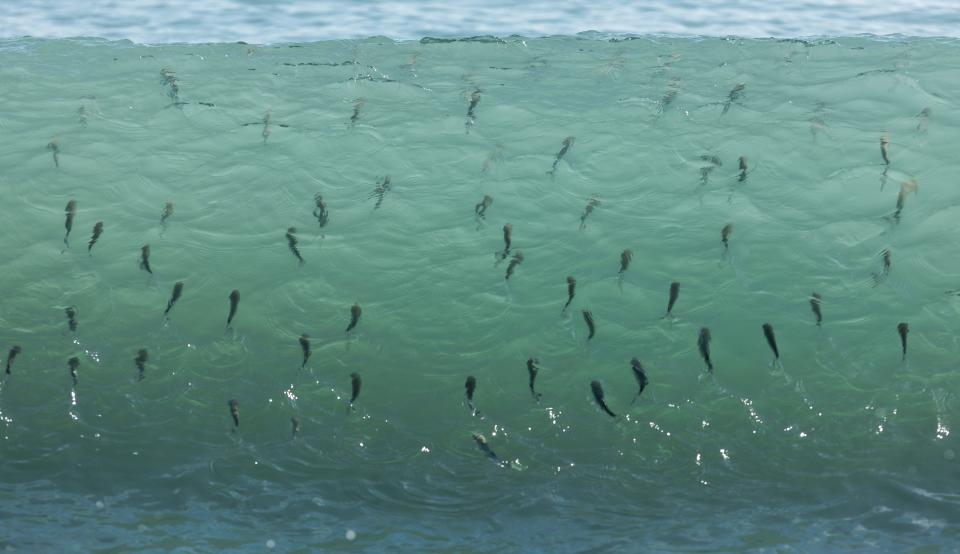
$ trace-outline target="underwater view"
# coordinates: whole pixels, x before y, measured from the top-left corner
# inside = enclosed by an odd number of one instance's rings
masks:
[[[0,549],[17,552],[719,552],[953,552],[960,541],[959,376],[960,280],[957,39],[872,37],[799,39],[696,38],[587,34],[572,36],[334,40],[260,45],[245,42],[143,45],[124,40],[14,38],[0,39],[0,220],[0,368]]]

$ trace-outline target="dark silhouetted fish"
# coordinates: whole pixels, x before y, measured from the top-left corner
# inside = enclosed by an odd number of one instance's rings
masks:
[[[632,260],[632,251],[629,249],[625,249],[620,256],[620,267],[618,273],[618,287],[622,290],[622,286],[626,271],[627,271]]]
[[[491,206],[493,202],[493,198],[488,195],[484,195],[482,201],[475,206],[475,213],[478,220],[485,219],[485,213],[487,209]]]
[[[586,219],[600,204],[599,196],[595,193],[591,195],[591,196],[580,219],[580,230],[584,229],[586,225]]]
[[[59,142],[57,138],[54,138],[47,144],[46,148],[52,152],[53,161],[55,162],[55,167],[59,168]]]
[[[328,223],[328,210],[321,194],[319,193],[314,194],[315,207],[313,211],[313,215],[318,221],[318,226],[322,228]]]
[[[745,89],[745,83],[737,83],[731,90],[728,94],[728,97],[724,105],[721,116],[727,113],[733,103],[738,103],[742,97]]]
[[[916,192],[918,188],[916,181],[911,179],[911,180],[902,183],[898,194],[895,211],[892,216],[893,223],[899,223],[900,217],[906,201],[907,195],[911,192]]]
[[[262,130],[262,134],[263,142],[266,143],[268,138],[270,135],[270,125],[272,117],[272,112],[268,109],[265,113],[262,120],[263,129]]]
[[[512,224],[506,223],[503,227],[503,232],[504,248],[500,256],[500,262],[508,257],[512,243]]]
[[[147,272],[152,275],[152,270],[150,266],[150,245],[144,245],[141,249],[141,255],[140,260],[139,267]]]
[[[383,181],[376,186],[372,192],[368,195],[368,199],[377,198],[374,209],[378,209],[382,203],[385,196],[392,188],[391,177],[388,175],[384,177]]]
[[[360,319],[361,315],[361,308],[357,302],[350,309],[351,314],[351,318],[347,328],[346,327],[346,332],[350,331],[356,327]]]
[[[71,332],[76,332],[78,324],[77,319],[78,311],[76,307],[71,306],[64,309],[68,320],[68,325]]]
[[[929,119],[932,113],[930,107],[926,107],[921,110],[921,112],[916,116],[918,121],[916,128],[916,133],[924,134],[928,131]]]
[[[630,361],[633,374],[638,384],[639,389],[632,403],[638,399],[649,383],[646,373],[639,360],[635,356]]]
[[[351,392],[350,407],[352,407],[360,393],[362,384],[362,380],[358,373],[355,372],[350,374],[351,380]]]
[[[161,215],[160,222],[162,226],[165,226],[168,219],[173,215],[174,211],[174,206],[172,202],[165,202],[163,210]]]
[[[744,156],[739,156],[739,172],[738,181],[743,182],[747,179],[748,169],[748,159]]]
[[[183,282],[176,282],[173,288],[172,294],[169,300],[163,315],[167,316],[170,311],[174,306],[179,299],[181,297],[184,285]]]
[[[147,349],[140,349],[134,361],[136,366],[138,370],[138,380],[143,380],[146,367],[145,365],[149,358]]]
[[[292,433],[292,438],[294,438],[298,435],[300,428],[300,421],[298,417],[292,415],[291,419]]]
[[[308,334],[305,333],[300,336],[299,341],[303,354],[303,358],[301,368],[305,367],[311,355],[311,346],[310,339]]]
[[[234,423],[235,428],[238,428],[240,423],[239,414],[239,402],[233,398],[228,401],[228,405],[230,412],[231,417]]]
[[[466,124],[465,125],[467,134],[469,133],[471,128],[476,123],[475,110],[481,99],[481,91],[478,89],[472,92],[470,96],[470,102],[468,107]]]
[[[521,251],[517,251],[513,256],[511,260],[508,265],[505,276],[505,280],[509,280],[513,273],[516,267],[522,263],[524,259],[524,257]]]
[[[240,299],[240,294],[238,290],[234,289],[229,296],[230,305],[229,312],[227,320],[227,327],[229,328],[237,312],[238,307]]]
[[[295,235],[298,230],[294,227],[289,227],[285,235],[288,243],[288,247],[298,260],[301,265],[305,263],[298,248],[298,240]]]
[[[700,328],[698,339],[698,348],[701,356],[707,365],[708,371],[712,373],[714,368],[711,360],[710,353],[711,331],[706,327]]]
[[[602,386],[599,381],[593,380],[590,384],[592,394],[596,403],[605,413],[614,418],[617,417],[609,408],[604,401],[604,392]]]
[[[885,165],[890,165],[889,150],[889,142],[886,136],[882,136],[880,140],[880,146],[882,158]]]
[[[909,332],[909,325],[905,322],[900,322],[897,326],[897,330],[901,340],[902,352],[902,359],[905,360],[907,352],[907,339]]]
[[[679,296],[680,284],[679,282],[672,282],[670,286],[669,292],[669,296],[667,309],[665,317],[672,315],[672,311],[675,304]]]
[[[573,276],[568,276],[566,279],[567,283],[568,293],[568,298],[563,308],[562,313],[565,313],[567,309],[573,300],[575,296],[576,287],[577,281]]]
[[[472,436],[481,451],[485,453],[489,457],[494,460],[498,462],[500,461],[498,457],[488,444],[486,438],[481,434],[477,433],[473,433]]]
[[[535,358],[529,358],[527,361],[527,367],[529,379],[529,389],[534,399],[539,401],[542,395],[535,391],[535,380],[539,370],[538,363],[539,365],[539,360]]]
[[[888,249],[884,249],[881,253],[882,263],[882,268],[880,273],[873,273],[874,287],[876,287],[886,279],[890,272],[892,263],[892,257],[891,253]]]
[[[472,376],[467,376],[465,383],[465,389],[468,406],[475,414],[476,410],[473,403],[474,394],[476,389],[476,379]]]
[[[103,231],[103,221],[95,223],[93,229],[92,236],[88,244],[88,253],[91,252],[93,245],[97,242]]]
[[[10,375],[11,371],[12,365],[15,359],[22,351],[20,346],[16,345],[9,350],[5,370],[6,374]]]
[[[68,366],[74,388],[78,385],[78,378],[77,369],[79,368],[80,364],[79,358],[75,357],[71,357],[68,361]]]
[[[587,310],[582,310],[582,314],[589,331],[587,340],[591,340],[594,336],[596,331],[594,319],[591,311]]]
[[[71,199],[65,207],[65,228],[66,230],[64,238],[65,249],[69,248],[69,244],[68,240],[72,229],[77,208],[77,202]]]
[[[779,360],[780,356],[774,332],[772,325],[768,323],[765,323],[761,326],[768,345],[773,352],[776,360]]]
[[[724,247],[725,252],[729,250],[729,240],[733,230],[732,224],[727,224],[722,228],[721,235],[721,240]]]
[[[567,153],[573,144],[575,139],[573,136],[568,136],[563,140],[561,148],[557,154],[553,163],[551,171],[546,172],[552,176],[554,176],[559,163]]]
[[[821,304],[822,300],[821,295],[815,292],[813,292],[810,298],[810,304],[812,311],[815,315],[816,321],[817,326],[820,327],[822,323]]]
[[[361,111],[365,104],[365,101],[361,98],[356,100],[353,112],[350,118],[350,125],[352,129],[355,125],[359,119]]]

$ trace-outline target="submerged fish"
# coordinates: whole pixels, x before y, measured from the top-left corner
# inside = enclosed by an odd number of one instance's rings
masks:
[[[150,266],[150,245],[144,245],[141,249],[141,254],[139,266],[142,270],[143,269],[152,275],[152,270]]]
[[[729,250],[729,240],[733,230],[733,225],[728,223],[722,228],[721,233],[721,240],[724,247],[725,252]]]
[[[101,235],[103,231],[103,221],[95,223],[93,229],[92,236],[88,244],[88,253],[91,252],[92,248],[98,240]]]
[[[901,340],[902,352],[902,359],[905,360],[907,352],[907,338],[909,331],[909,326],[906,322],[902,322],[897,325],[897,330]]]
[[[467,376],[465,383],[465,390],[468,406],[475,414],[476,411],[473,402],[474,395],[476,388],[476,379],[472,376]]]
[[[512,224],[506,223],[503,227],[503,232],[504,248],[501,254],[500,259],[501,261],[509,255],[512,242]]]
[[[582,310],[582,314],[589,332],[587,341],[594,337],[596,331],[594,319],[591,311],[587,310]]]
[[[559,163],[567,153],[574,142],[575,138],[572,136],[568,136],[563,140],[561,149],[557,153],[551,170],[546,173],[554,176]]]
[[[539,370],[538,363],[539,365],[539,360],[535,358],[529,358],[527,361],[527,366],[529,381],[529,389],[534,399],[539,401],[542,395],[535,391],[535,380]]]
[[[886,136],[882,136],[880,140],[880,146],[882,158],[885,165],[890,165],[889,150],[889,141]]]
[[[481,451],[485,453],[489,457],[494,460],[498,462],[500,461],[498,457],[488,444],[486,438],[481,434],[477,433],[473,433],[472,436]]]
[[[466,132],[469,133],[471,127],[475,125],[476,119],[475,114],[475,110],[481,99],[481,91],[478,89],[472,92],[470,96],[470,101],[467,112],[466,128]]]
[[[484,195],[484,196],[480,203],[476,204],[475,209],[475,213],[478,220],[485,219],[485,213],[487,209],[491,206],[493,202],[493,198],[488,195]]]
[[[360,116],[361,110],[365,104],[365,102],[361,97],[355,101],[353,112],[350,118],[350,124],[351,128],[354,127]]]
[[[12,365],[15,359],[22,351],[20,346],[16,345],[10,349],[8,353],[8,357],[6,363],[5,371],[7,375],[11,374]]]
[[[618,273],[618,286],[622,292],[625,273],[627,271],[632,260],[632,250],[626,249],[621,252],[620,259],[620,265]]]
[[[524,257],[521,251],[517,251],[513,256],[509,263],[506,271],[505,280],[509,280],[513,273],[516,267],[522,263],[524,259]]]
[[[346,327],[346,332],[348,332],[355,328],[357,325],[361,316],[361,308],[357,302],[350,309],[351,314],[351,318],[347,328]]]
[[[768,323],[765,323],[761,326],[768,345],[775,355],[775,359],[779,360],[780,356],[774,332],[772,325]]]
[[[604,392],[602,386],[599,381],[593,380],[590,384],[593,397],[598,406],[607,414],[611,417],[616,418],[617,416],[608,407],[604,400]]]
[[[821,304],[822,300],[821,295],[813,291],[810,298],[810,303],[811,309],[815,316],[817,326],[820,327],[822,322]]]
[[[144,375],[146,366],[145,365],[149,358],[147,349],[140,349],[134,361],[136,366],[138,370],[138,380],[142,381],[144,379]]]
[[[638,391],[633,401],[634,402],[638,399],[649,383],[646,373],[637,357],[633,357],[630,362],[632,371],[639,387]]]
[[[173,288],[172,294],[169,300],[163,315],[167,316],[170,311],[174,306],[179,299],[181,297],[184,285],[183,282],[176,282]]]
[[[292,415],[291,420],[292,432],[291,434],[294,439],[298,434],[300,430],[300,421],[298,417]]]
[[[229,296],[230,305],[229,312],[227,320],[227,327],[229,328],[237,312],[238,307],[240,299],[240,294],[238,290],[234,289]]]
[[[377,198],[374,209],[378,209],[382,203],[385,196],[392,188],[391,177],[388,175],[384,177],[383,181],[376,186],[372,192],[368,195],[368,199]]]
[[[239,402],[233,398],[228,401],[228,405],[231,417],[234,423],[235,428],[239,427],[240,420],[239,419]]]
[[[882,282],[886,279],[890,272],[892,263],[892,257],[891,253],[888,249],[884,249],[881,253],[882,263],[882,268],[880,273],[873,273],[872,275],[874,282],[874,287],[878,286]]]
[[[700,328],[698,339],[698,349],[702,357],[707,365],[708,371],[712,373],[714,369],[710,355],[710,343],[712,339],[710,330],[706,327]]]
[[[355,402],[359,395],[361,390],[362,382],[361,378],[358,373],[355,372],[350,374],[351,380],[351,398],[349,404],[351,408]]]
[[[162,226],[165,226],[167,220],[173,215],[174,211],[174,206],[172,202],[165,202],[163,210],[161,215],[160,222]]]
[[[748,169],[748,159],[744,156],[739,156],[739,172],[738,181],[743,182],[747,179]]]
[[[80,362],[78,357],[71,357],[68,361],[68,367],[71,377],[74,388],[78,385],[78,377],[77,370],[80,366]]]
[[[586,219],[600,204],[599,196],[595,193],[591,195],[591,196],[580,219],[580,230],[584,229],[586,225]]]
[[[673,308],[679,296],[680,284],[679,282],[672,282],[670,286],[669,292],[669,296],[667,309],[665,317],[671,316]]]
[[[567,276],[566,280],[567,282],[568,294],[568,298],[563,308],[562,312],[566,312],[567,309],[573,300],[575,296],[576,287],[577,281],[573,276]]]
[[[300,336],[299,341],[302,350],[303,356],[302,364],[301,369],[305,366],[309,359],[311,355],[311,348],[310,339],[308,334],[305,333]]]
[[[68,321],[68,326],[71,332],[75,332],[77,329],[78,323],[76,318],[78,314],[77,308],[73,306],[70,306],[65,309],[65,311]]]
[[[733,103],[738,103],[742,96],[745,89],[745,83],[737,83],[731,90],[728,94],[728,97],[724,105],[721,116],[727,113]]]
[[[65,249],[69,247],[68,239],[72,230],[74,219],[76,215],[77,202],[71,198],[68,202],[65,208],[65,230],[66,230],[64,238]]]
[[[318,226],[322,228],[328,223],[328,210],[321,194],[319,193],[314,194],[315,207],[313,211],[313,215],[318,221]]]
[[[55,162],[55,167],[59,168],[59,161],[58,157],[60,149],[59,148],[59,140],[55,137],[47,144],[46,148],[52,152],[53,161]]]
[[[916,128],[916,132],[924,135],[927,131],[929,123],[929,119],[932,113],[930,107],[924,107],[916,117],[918,121]]]
[[[300,252],[298,248],[298,240],[294,234],[297,233],[297,229],[295,227],[291,227],[287,229],[285,236],[288,243],[288,246],[291,251],[298,260],[301,265],[305,263]]]
[[[893,223],[898,223],[900,219],[902,210],[904,208],[907,196],[911,192],[916,192],[918,188],[918,183],[912,179],[902,183],[898,194],[895,211],[892,216]]]

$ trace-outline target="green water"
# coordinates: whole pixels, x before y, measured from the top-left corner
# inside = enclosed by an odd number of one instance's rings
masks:
[[[960,540],[957,442],[960,297],[945,292],[959,288],[957,164],[960,45],[954,40],[846,39],[808,43],[752,40],[513,38],[500,42],[394,42],[384,39],[270,46],[237,44],[148,46],[92,40],[0,41],[0,291],[0,358],[15,344],[22,348],[0,388],[0,546],[19,552],[403,551],[434,552],[843,551],[950,552]],[[524,259],[507,282],[501,227],[507,222]],[[710,327],[713,376],[697,352],[698,330]],[[782,363],[775,364],[760,328],[767,321],[775,328]],[[630,358],[643,362],[650,384],[638,400]],[[614,420],[597,409],[588,384],[601,381]],[[536,402],[528,389],[527,358],[540,359]],[[78,202],[68,249],[64,253],[65,207]],[[814,290],[822,296],[823,326],[818,329],[808,301]],[[672,281],[682,284],[672,318],[663,318]],[[233,288],[242,295],[232,329],[224,330]],[[347,409],[354,371],[364,380],[354,411]],[[910,323],[907,358],[902,362],[897,323]],[[166,323],[162,314],[177,281],[185,286]],[[312,213],[319,192],[330,216],[322,229]],[[298,337],[309,333],[313,355],[303,369]],[[463,391],[468,374],[478,379],[473,413]],[[150,244],[152,276],[137,266],[144,244]],[[479,449],[471,433],[483,433],[500,464]],[[568,274],[577,280],[576,297],[564,316]],[[133,359],[142,347],[150,352],[142,381]],[[589,342],[581,309],[593,313],[597,335]],[[378,209],[373,191],[389,175],[392,182]],[[296,227],[301,266],[283,235]],[[345,332],[355,301],[363,308],[356,330]],[[893,218],[902,183],[917,183]],[[482,221],[473,212],[485,194],[494,198]],[[88,255],[91,229],[100,220],[105,230]],[[619,287],[620,252],[634,253]],[[229,399],[239,401],[240,428],[233,429]],[[78,309],[76,333],[67,328],[68,306]],[[726,253],[719,236],[728,222],[734,227]],[[467,110],[476,89],[480,97],[469,126]],[[548,174],[567,136],[573,144]],[[881,157],[880,137],[889,140],[889,165]],[[67,360],[80,360],[74,388]],[[594,193],[600,202],[579,226]],[[161,226],[165,201],[176,209]],[[738,157],[749,160],[741,180]],[[881,251],[892,259],[885,276]]]

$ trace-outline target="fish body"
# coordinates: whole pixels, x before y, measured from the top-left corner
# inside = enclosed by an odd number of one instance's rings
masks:
[[[668,303],[666,316],[664,317],[672,315],[672,311],[675,304],[679,296],[680,284],[679,282],[672,282],[670,286]]]
[[[768,345],[775,355],[775,359],[779,360],[780,356],[774,332],[772,325],[768,323],[765,323],[761,326]]]
[[[472,376],[467,376],[465,383],[465,392],[468,405],[472,411],[476,411],[474,407],[473,400],[476,388],[476,378]]]
[[[183,282],[176,282],[173,288],[172,294],[169,300],[163,315],[167,316],[170,311],[174,306],[179,299],[181,297],[184,285]]]
[[[160,221],[161,225],[165,225],[167,220],[173,215],[174,211],[174,207],[173,203],[169,202],[165,202],[163,210],[161,216]]]
[[[638,398],[649,384],[648,378],[645,371],[640,362],[635,356],[631,360],[631,368],[639,388],[634,401]]]
[[[710,355],[710,343],[712,339],[710,330],[706,327],[700,328],[698,339],[698,349],[701,356],[707,365],[708,371],[712,373],[714,369]]]
[[[506,223],[503,227],[502,232],[503,230],[504,249],[501,256],[501,260],[505,259],[509,255],[512,242],[512,224]]]
[[[493,202],[493,198],[488,195],[484,195],[484,196],[480,203],[476,204],[475,209],[475,213],[478,219],[484,219],[486,210],[491,206]]]
[[[272,113],[271,110],[267,110],[263,116],[262,125],[263,125],[262,134],[263,142],[266,143],[268,138],[270,135],[270,125],[272,117]]]
[[[499,458],[491,448],[487,442],[486,438],[481,434],[477,433],[473,433],[473,438],[480,449],[483,452],[489,457],[494,460],[499,462]]]
[[[74,388],[78,385],[78,377],[77,370],[80,364],[79,358],[75,357],[71,357],[68,361],[68,367],[71,377]]]
[[[353,112],[350,118],[350,126],[353,128],[359,119],[361,110],[365,104],[364,99],[358,99],[355,104]]]
[[[138,370],[138,380],[143,380],[145,371],[145,365],[149,357],[147,349],[140,349],[134,361],[136,366]]]
[[[511,260],[508,265],[505,276],[505,280],[509,280],[513,273],[516,267],[522,263],[524,259],[524,257],[521,251],[517,251],[513,256]]]
[[[721,240],[726,252],[729,248],[729,240],[732,234],[733,228],[732,224],[725,224],[721,231]]]
[[[356,303],[350,308],[351,314],[351,318],[347,328],[346,327],[346,332],[348,332],[355,328],[357,325],[361,316],[361,307]]]
[[[822,321],[822,317],[821,306],[822,298],[820,294],[813,292],[810,298],[810,303],[811,309],[815,316],[817,326],[821,328]]]
[[[582,310],[582,314],[589,331],[588,336],[588,340],[592,339],[595,335],[596,330],[595,325],[594,319],[591,311],[587,310]]]
[[[602,386],[599,381],[593,380],[590,384],[593,397],[598,406],[608,415],[613,418],[617,417],[608,407],[604,400],[604,392]]]
[[[572,146],[574,142],[575,138],[572,136],[568,136],[563,140],[561,148],[557,154],[553,163],[552,168],[548,173],[552,176],[555,175],[556,170],[559,163],[564,157]]]
[[[378,184],[367,198],[377,198],[374,209],[378,209],[382,203],[386,194],[391,190],[392,186],[391,177],[388,175],[384,177],[382,182]]]
[[[303,358],[301,368],[305,367],[311,355],[311,346],[310,339],[308,334],[305,333],[300,336],[299,341],[302,350]]]
[[[95,223],[93,229],[92,236],[88,244],[88,253],[92,250],[93,245],[97,242],[103,231],[103,221]]]
[[[304,264],[304,260],[298,248],[298,240],[295,235],[297,231],[296,227],[290,227],[286,232],[285,236],[288,243],[288,246],[291,251],[298,260],[301,265]]]
[[[350,406],[352,406],[356,400],[360,393],[362,382],[361,378],[358,373],[353,372],[355,373],[351,373],[351,393]]]
[[[916,128],[917,133],[923,134],[927,132],[928,127],[929,123],[929,119],[932,113],[930,107],[924,107],[921,111],[917,116],[918,122]]]
[[[150,245],[144,245],[141,249],[141,254],[139,267],[152,275],[153,274],[152,270],[150,266]]]
[[[230,412],[231,417],[234,423],[235,428],[239,427],[240,420],[239,417],[239,403],[236,399],[232,399],[228,401],[228,405]]]
[[[298,434],[300,430],[300,421],[298,417],[292,415],[291,419],[292,433],[292,438],[295,438]]]
[[[314,194],[315,207],[313,211],[313,215],[318,221],[318,226],[322,228],[328,223],[328,210],[321,194],[319,193]]]
[[[748,159],[744,156],[739,156],[739,172],[738,181],[743,182],[747,179],[748,167]]]
[[[66,248],[69,248],[68,238],[71,232],[76,214],[77,206],[76,200],[70,199],[65,208],[65,230],[64,243]]]
[[[5,373],[9,376],[11,373],[12,365],[15,359],[22,351],[21,346],[15,345],[9,350],[5,368]]]
[[[885,165],[890,165],[889,150],[889,140],[885,136],[880,138],[880,144],[881,154]]]
[[[569,306],[572,302],[575,296],[577,280],[572,276],[568,276],[566,279],[567,283],[568,293],[568,298],[564,306],[563,311],[565,312]]]
[[[77,308],[73,306],[68,306],[65,310],[68,322],[68,326],[71,332],[76,332],[78,324],[77,319],[78,312]]]
[[[539,365],[539,360],[535,358],[529,358],[527,361],[527,366],[529,381],[529,388],[532,395],[535,400],[538,400],[543,396],[535,391],[535,381],[539,370],[538,363]]]
[[[600,206],[599,196],[595,193],[591,195],[591,196],[580,219],[580,230],[584,229],[586,225],[586,220],[589,215],[594,211],[594,209]]]
[[[907,339],[909,332],[909,325],[905,322],[900,322],[897,326],[897,330],[901,340],[902,352],[902,359],[905,360],[907,352]]]
[[[621,276],[627,271],[632,260],[632,251],[629,249],[625,249],[620,256],[620,267],[618,272]]]
[[[481,99],[481,91],[478,89],[472,92],[470,96],[470,100],[467,112],[466,129],[467,133],[469,133],[471,127],[474,126],[476,121],[475,110]]]
[[[230,307],[227,322],[227,327],[231,327],[230,326],[237,312],[238,307],[240,299],[240,294],[238,290],[234,289],[229,296]]]
[[[59,168],[59,161],[58,157],[59,153],[59,142],[57,138],[53,138],[47,145],[46,148],[52,152],[53,161],[55,162],[55,167]]]
[[[729,110],[732,104],[738,102],[742,98],[745,88],[745,83],[737,83],[731,90],[728,94],[727,100],[724,104],[724,107],[722,111],[722,115],[726,114]]]

